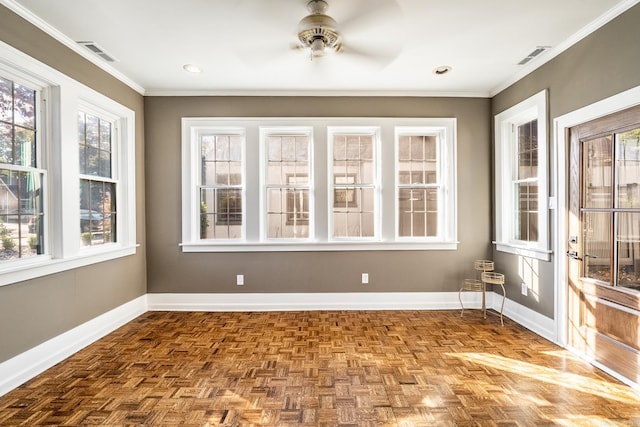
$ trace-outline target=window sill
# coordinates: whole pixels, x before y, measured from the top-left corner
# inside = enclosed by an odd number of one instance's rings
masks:
[[[510,243],[498,242],[493,242],[496,246],[496,250],[508,253],[536,259],[543,261],[550,261],[551,257],[552,251],[543,249],[529,247],[525,246],[515,245]]]
[[[190,242],[180,244],[183,252],[187,253],[210,252],[288,252],[305,251],[309,252],[326,251],[375,251],[398,250],[457,250],[458,242],[346,242],[281,243],[250,243],[244,242],[232,243]]]
[[[79,255],[62,259],[54,259],[45,255],[32,259],[26,259],[10,263],[5,266],[0,266],[0,286],[9,285],[18,282],[33,279],[44,276],[89,265],[135,254],[138,245],[125,247],[121,246],[114,247],[104,250],[88,251]]]

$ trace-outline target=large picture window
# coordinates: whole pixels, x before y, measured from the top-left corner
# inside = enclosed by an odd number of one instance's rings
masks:
[[[496,147],[496,244],[498,250],[532,257],[543,260],[549,260],[547,193],[547,161],[546,90],[495,116]]]
[[[456,119],[435,118],[210,118],[182,118],[182,251],[187,252],[394,250],[455,250],[457,246],[456,178]]]

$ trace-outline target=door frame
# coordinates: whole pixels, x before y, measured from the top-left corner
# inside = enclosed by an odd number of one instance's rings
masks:
[[[555,184],[555,198],[550,198],[549,208],[555,208],[553,215],[553,244],[555,257],[554,268],[555,295],[554,306],[554,316],[556,328],[555,342],[565,348],[568,344],[568,312],[567,308],[568,294],[568,272],[567,268],[568,260],[565,255],[568,224],[568,193],[567,189],[568,181],[568,154],[569,146],[567,136],[568,130],[572,127],[640,104],[640,86],[638,86],[558,117],[554,119],[552,143],[552,180]],[[640,385],[622,376],[593,360],[586,358],[590,363],[636,389],[640,389]]]

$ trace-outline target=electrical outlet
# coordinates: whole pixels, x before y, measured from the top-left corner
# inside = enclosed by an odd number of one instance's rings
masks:
[[[368,273],[362,273],[362,284],[368,284],[369,282],[369,277]]]
[[[236,283],[239,287],[240,286],[244,285],[244,275],[240,274],[236,276]]]
[[[523,296],[527,296],[528,292],[528,287],[526,283],[524,282],[522,282],[521,287],[521,292]]]

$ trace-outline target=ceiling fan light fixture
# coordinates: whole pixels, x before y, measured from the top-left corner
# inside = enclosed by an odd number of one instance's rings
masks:
[[[187,72],[195,74],[201,73],[202,69],[198,66],[197,65],[188,63],[183,65],[183,69]]]
[[[323,39],[318,37],[313,40],[310,46],[311,52],[312,57],[320,57],[324,56],[325,52],[325,43]]]

